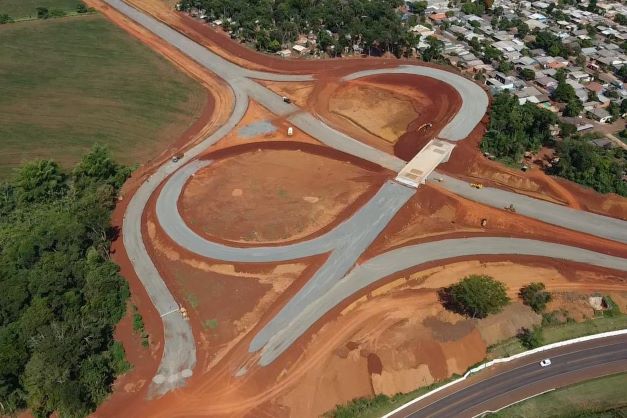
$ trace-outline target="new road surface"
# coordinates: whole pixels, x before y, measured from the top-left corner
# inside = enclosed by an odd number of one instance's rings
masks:
[[[535,394],[598,377],[621,372],[627,372],[627,336],[621,336],[575,344],[550,350],[509,363],[497,366],[492,370],[484,372],[457,386],[452,386],[448,390],[434,394],[393,413],[390,418],[447,418],[451,417],[468,418],[501,408]],[[539,363],[543,358],[550,358],[551,366],[542,367]]]
[[[234,99],[234,108],[228,121],[213,134],[187,152],[179,163],[169,162],[158,168],[132,197],[125,215],[123,230],[124,244],[135,270],[163,321],[165,346],[160,366],[150,388],[150,396],[159,395],[183,384],[192,373],[196,362],[195,345],[190,326],[177,311],[178,305],[168,289],[145,248],[141,230],[142,215],[150,197],[161,184],[166,181],[157,203],[158,219],[164,230],[181,246],[200,255],[226,261],[241,262],[290,260],[313,254],[329,253],[327,261],[302,288],[254,337],[250,346],[250,352],[261,352],[259,363],[263,366],[273,361],[312,324],[318,320],[331,308],[373,282],[402,269],[426,262],[442,260],[460,255],[489,254],[526,254],[558,258],[625,270],[626,261],[576,248],[535,241],[485,237],[478,240],[449,240],[403,248],[382,255],[358,267],[353,267],[359,257],[412,194],[413,190],[392,182],[386,183],[374,198],[337,228],[315,239],[282,247],[236,248],[207,241],[188,228],[178,212],[176,204],[186,178],[210,162],[196,161],[197,157],[235,128],[246,112],[249,100],[253,99],[277,115],[285,117],[296,127],[331,147],[398,172],[405,166],[404,161],[362,143],[336,130],[290,103],[285,103],[279,95],[257,83],[254,79],[284,81],[313,80],[311,75],[288,75],[248,70],[228,61],[149,15],[128,5],[120,0],[104,0],[110,6],[153,33],[223,79],[230,86]],[[441,185],[467,198],[498,208],[514,203],[520,213],[546,222],[625,243],[627,239],[627,222],[584,212],[580,212],[497,189],[475,190],[448,176]],[[451,141],[461,140],[479,123],[487,108],[488,98],[485,92],[473,82],[456,74],[428,67],[403,65],[395,68],[353,73],[348,79],[383,73],[408,73],[436,78],[448,83],[458,91],[462,100],[460,111],[438,134],[439,138]]]

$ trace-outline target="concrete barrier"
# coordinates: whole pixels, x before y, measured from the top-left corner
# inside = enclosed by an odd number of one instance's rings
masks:
[[[621,329],[623,330],[611,331],[572,339],[546,345],[540,347],[507,357],[493,360],[482,364],[469,370],[460,378],[447,383],[408,402],[397,408],[391,412],[381,418],[388,418],[400,411],[411,405],[421,401],[441,391],[457,384],[465,380],[471,375],[485,369],[497,364],[504,363],[552,349],[592,340],[605,338],[627,334],[627,329]]]

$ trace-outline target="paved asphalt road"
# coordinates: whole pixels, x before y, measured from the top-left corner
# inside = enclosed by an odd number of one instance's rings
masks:
[[[332,147],[397,171],[403,167],[403,161],[353,139],[331,128],[308,113],[300,111],[295,105],[284,103],[279,95],[251,80],[251,78],[283,81],[310,80],[310,75],[297,76],[266,73],[247,70],[227,61],[148,15],[127,5],[120,0],[104,0],[110,5],[171,44],[226,81],[230,86],[235,97],[235,105],[232,118],[214,134],[187,152],[184,158],[177,164],[169,162],[158,169],[133,197],[126,212],[123,233],[125,246],[137,273],[157,309],[163,316],[165,331],[165,350],[159,370],[151,388],[152,393],[162,393],[181,384],[195,364],[194,340],[189,325],[176,313],[168,313],[177,305],[145,250],[141,234],[141,217],[148,199],[162,182],[179,167],[184,166],[235,127],[245,113],[249,97],[254,99],[274,113],[287,117],[295,126]],[[354,225],[363,230],[362,236],[354,246],[341,258],[335,250],[329,258],[329,267],[323,268],[300,300],[300,310],[310,309],[306,306],[327,294],[323,291],[333,280],[334,272],[324,273],[334,266],[340,271],[349,270],[358,256],[357,251],[363,251],[385,224],[380,222],[375,228],[365,219]],[[520,196],[532,206],[541,203],[543,208],[535,214],[540,219],[560,225],[564,216],[574,229],[622,240],[626,223],[613,224],[608,228],[602,218],[597,222],[592,214],[574,215],[558,205],[547,206],[536,200]],[[463,101],[461,114],[456,116],[440,133],[439,138],[454,140],[477,124],[485,109],[480,112],[476,109],[488,103],[483,90],[481,96],[471,97],[473,89],[469,87],[460,89]],[[288,310],[292,317],[283,316],[272,322],[285,327],[279,330],[264,331],[256,336],[252,349],[258,348],[270,337],[284,335],[282,342],[265,347],[263,364],[267,364],[279,346],[282,350],[286,341],[293,340],[302,333],[298,328],[303,325],[293,326],[294,311]],[[484,199],[493,206],[501,207],[510,203],[515,194],[490,189],[468,194],[469,199]],[[405,72],[412,71],[437,78],[442,77],[440,70],[400,65],[395,71]],[[439,258],[445,258],[463,247],[462,242],[453,242]],[[472,83],[462,77],[446,72],[453,84]],[[571,247],[567,259],[576,258],[578,253]],[[445,181],[444,186],[453,185],[453,181]],[[297,258],[299,253],[283,256]],[[168,229],[169,222],[161,225]],[[545,249],[543,255],[552,253]],[[475,253],[482,253],[478,247]],[[329,300],[338,298],[333,295]]]
[[[462,387],[453,386],[442,393],[437,393],[394,414],[394,418],[429,418],[472,417],[487,411],[496,410],[531,395],[555,388],[579,382],[603,375],[627,371],[627,336],[598,340],[591,344],[587,342],[554,349],[495,367],[493,372],[481,372],[470,382]],[[547,367],[540,367],[539,360],[550,357],[552,364]]]

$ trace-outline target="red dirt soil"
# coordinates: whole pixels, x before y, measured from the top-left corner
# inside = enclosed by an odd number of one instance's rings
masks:
[[[384,74],[347,82],[341,82],[330,77],[317,84],[311,96],[309,103],[315,113],[349,135],[358,139],[374,147],[398,156],[403,159],[409,160],[451,120],[461,106],[461,96],[449,85],[433,78],[402,74]],[[382,89],[396,95],[399,100],[410,100],[417,114],[416,118],[403,128],[405,133],[393,144],[370,132],[332,111],[330,107],[330,100],[339,100],[343,97],[350,97],[351,91],[365,87]],[[383,121],[390,118],[385,106],[380,106],[380,117]],[[426,129],[422,126],[429,123],[433,124],[431,128]]]
[[[179,201],[179,209],[190,228],[206,238],[219,242],[229,241],[244,244],[275,244],[307,239],[325,232],[342,220],[346,219],[376,193],[386,179],[391,178],[391,173],[370,164],[364,164],[353,158],[345,159],[343,154],[325,147],[291,141],[258,143],[230,148],[231,155],[220,159],[210,155],[205,157],[214,161],[211,165],[197,172],[188,182]]]

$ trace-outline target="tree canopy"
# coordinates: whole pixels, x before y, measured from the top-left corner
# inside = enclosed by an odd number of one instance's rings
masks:
[[[114,233],[110,226],[110,213],[115,204],[117,191],[128,174],[128,169],[115,164],[105,148],[98,147],[84,157],[70,176],[49,160],[35,161],[24,165],[11,180],[0,185],[0,306],[0,398],[3,415],[27,406],[36,417],[46,417],[56,410],[63,417],[78,417],[87,415],[106,397],[116,374],[124,362],[120,346],[113,342],[113,327],[123,317],[129,292],[125,281],[118,275],[118,267],[109,260],[110,240]]]
[[[488,130],[481,144],[481,149],[494,155],[499,158],[508,162],[518,162],[526,150],[538,150],[542,145],[552,144],[553,140],[549,127],[557,121],[556,116],[549,111],[528,103],[520,105],[516,97],[505,91],[495,96],[492,107],[492,111]]]
[[[544,50],[549,54],[553,56],[559,56],[567,58],[572,52],[568,47],[564,45],[560,38],[551,32],[547,30],[540,30],[535,35],[535,40],[528,45],[532,48],[540,48]]]
[[[332,45],[335,52],[357,45],[367,51],[373,49],[392,52],[398,56],[417,44],[417,37],[406,29],[402,23],[399,8],[405,3],[401,0],[322,0],[313,2],[308,0],[260,0],[256,1],[244,0],[183,0],[180,7],[184,10],[195,8],[205,10],[210,19],[223,19],[227,28],[233,31],[234,35],[243,40],[255,44],[258,49],[273,52],[289,42],[295,41],[299,35],[312,33],[325,40],[326,46],[321,45],[321,49],[325,50]]]
[[[625,162],[625,151],[620,148],[605,150],[595,146],[578,137],[561,141],[557,146],[557,151],[560,161],[552,167],[551,173],[592,188],[602,193],[615,193],[627,197],[627,186],[623,180],[623,176],[627,166]]]
[[[546,308],[546,304],[552,300],[552,296],[549,292],[545,291],[545,287],[544,283],[539,282],[535,282],[527,285],[521,288],[518,295],[522,298],[524,304],[531,307],[536,313],[540,313]]]
[[[458,312],[474,318],[483,318],[490,314],[498,313],[510,302],[506,292],[506,288],[504,284],[487,275],[469,275],[457,283],[444,290],[441,294],[447,307]]]

